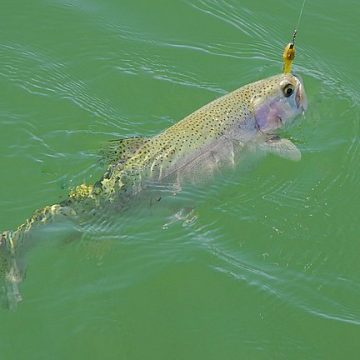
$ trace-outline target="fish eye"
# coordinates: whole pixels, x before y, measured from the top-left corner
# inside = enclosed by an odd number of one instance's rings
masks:
[[[293,85],[289,83],[290,84],[286,84],[283,88],[283,90],[282,90],[285,97],[289,97],[293,94],[294,90],[294,86]]]

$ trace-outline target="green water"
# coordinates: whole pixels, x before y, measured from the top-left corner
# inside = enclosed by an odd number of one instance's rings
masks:
[[[150,209],[139,205],[119,218],[87,226],[86,233],[67,241],[66,229],[54,229],[43,232],[39,245],[28,251],[26,279],[21,286],[23,300],[15,311],[0,309],[0,359],[358,359],[360,355],[360,304],[359,145],[360,103],[358,59],[360,55],[358,18],[360,10],[357,0],[307,2],[299,31],[295,71],[303,77],[309,100],[309,109],[305,117],[285,133],[302,150],[303,160],[297,164],[270,155],[202,186],[187,187],[172,203]],[[281,53],[296,24],[301,2],[284,0],[260,2],[227,0],[149,1],[51,0],[19,1],[2,0],[0,10],[0,151],[1,157],[0,230],[14,229],[38,208],[60,201],[74,185],[97,180],[104,169],[99,165],[97,152],[108,139],[137,135],[154,135],[214,98],[247,83],[278,73],[281,69]],[[182,206],[194,209],[187,220],[174,221],[173,214]]]

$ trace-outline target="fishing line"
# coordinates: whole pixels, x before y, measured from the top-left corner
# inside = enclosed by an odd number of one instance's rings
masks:
[[[303,13],[304,8],[306,1],[307,0],[304,0],[301,8],[297,24],[295,28],[293,37],[293,41],[294,43],[297,32],[299,28]]]

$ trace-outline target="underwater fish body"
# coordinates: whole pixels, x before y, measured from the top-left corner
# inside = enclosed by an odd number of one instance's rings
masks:
[[[37,226],[53,221],[57,216],[76,217],[85,206],[95,208],[109,205],[125,200],[123,194],[137,194],[149,183],[173,183],[179,186],[190,177],[201,177],[225,164],[234,164],[236,154],[248,147],[253,147],[294,160],[299,160],[302,154],[291,141],[277,137],[275,132],[307,109],[307,100],[302,80],[294,74],[280,74],[244,86],[207,104],[156,136],[149,138],[135,138],[112,142],[112,151],[107,153],[109,165],[103,177],[93,185],[82,184],[70,193],[67,199],[59,204],[51,205],[39,210],[15,231],[5,231],[0,238],[0,276],[5,280],[5,289],[9,304],[16,305],[21,299],[18,285],[22,279],[22,274],[17,265],[17,255],[30,230]]]

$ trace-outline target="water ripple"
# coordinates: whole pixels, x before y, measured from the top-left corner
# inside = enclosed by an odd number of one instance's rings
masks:
[[[85,83],[79,79],[75,79],[68,74],[66,65],[59,63],[56,59],[52,59],[38,51],[32,50],[27,46],[12,43],[11,45],[7,44],[0,44],[0,52],[2,59],[3,65],[0,71],[0,77],[4,77],[8,81],[14,83],[18,86],[31,94],[36,95],[60,98],[73,103],[77,106],[93,115],[102,119],[108,119],[113,121],[118,119],[118,115],[116,111],[110,104],[101,99],[91,95],[90,96]]]
[[[300,273],[285,269],[287,270],[253,260],[249,262],[249,255],[242,254],[241,256],[230,253],[218,247],[212,246],[208,250],[216,256],[216,262],[222,261],[223,265],[213,265],[214,270],[221,272],[239,281],[247,283],[248,285],[257,287],[259,291],[267,293],[281,302],[285,302],[291,306],[297,307],[316,316],[352,324],[360,325],[360,313],[354,310],[354,304],[350,301],[348,305],[344,299],[357,299],[360,293],[360,287],[358,283],[348,279],[335,279],[331,276],[326,277],[325,275],[317,276],[314,275],[308,276],[304,273]],[[333,294],[338,294],[338,301]]]

